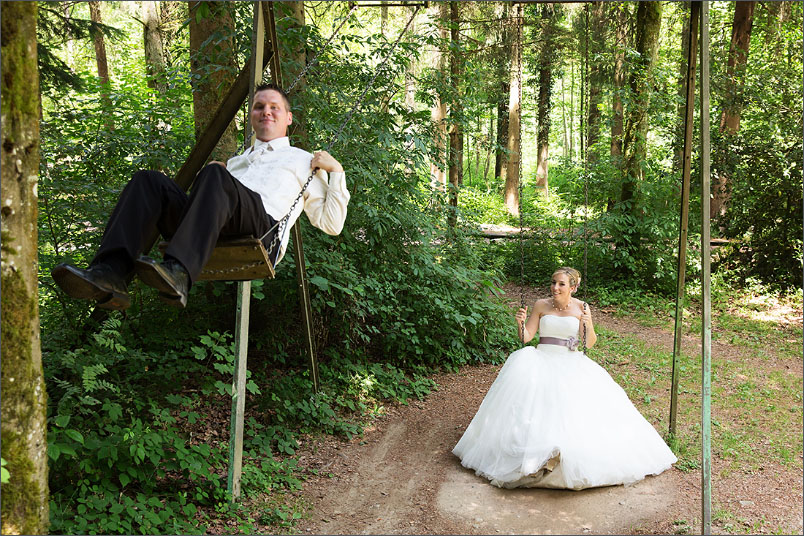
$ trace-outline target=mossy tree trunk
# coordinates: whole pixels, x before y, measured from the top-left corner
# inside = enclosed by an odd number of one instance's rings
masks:
[[[641,1],[637,11],[635,49],[637,56],[629,76],[629,83],[632,97],[625,120],[623,143],[623,152],[622,183],[620,197],[620,209],[625,217],[622,231],[618,238],[618,247],[623,248],[631,258],[636,258],[640,244],[640,231],[633,225],[642,219],[642,207],[640,203],[640,189],[644,177],[642,165],[647,159],[648,112],[652,90],[652,75],[658,49],[663,3],[659,1]]]
[[[234,24],[230,6],[225,2],[201,2],[191,1],[189,5],[190,9],[190,20],[189,27],[191,68],[193,76],[193,97],[196,138],[202,132],[222,101],[238,72],[238,68],[234,51]],[[237,127],[234,119],[227,128],[210,156],[211,160],[225,161],[237,151]]]
[[[449,212],[448,225],[453,228],[457,222],[458,193],[462,183],[463,161],[463,138],[462,117],[463,113],[461,88],[462,62],[460,51],[460,34],[459,3],[452,0],[449,4],[450,10],[450,77],[452,97],[450,106],[449,151],[448,169],[450,186],[449,187],[449,203],[452,208]]]
[[[543,195],[549,194],[548,169],[550,129],[550,115],[554,65],[559,61],[558,57],[556,37],[558,32],[557,22],[556,5],[552,3],[545,3],[540,6],[540,37],[541,43],[538,62],[539,90],[537,99],[538,119],[537,144],[537,168],[536,172],[537,184],[537,191]]]
[[[39,160],[39,85],[37,65],[36,30],[37,2],[3,2],[0,6],[2,41],[2,177],[3,195],[0,210],[0,227],[2,234],[0,269],[2,276],[2,334],[0,387],[2,391],[2,457],[10,474],[10,480],[2,485],[1,522],[2,534],[40,534],[48,532],[47,446],[46,439],[46,396],[42,370],[39,327],[37,265],[37,188]]]
[[[431,108],[431,121],[436,129],[435,152],[437,156],[431,164],[431,186],[435,191],[446,192],[446,174],[445,170],[447,129],[445,120],[447,101],[442,90],[438,90]],[[449,5],[445,2],[441,2],[436,5],[431,5],[429,9],[429,16],[431,21],[435,21],[438,32],[438,45],[432,52],[430,63],[435,69],[440,80],[446,79],[446,54],[445,49],[449,33],[447,25]]]

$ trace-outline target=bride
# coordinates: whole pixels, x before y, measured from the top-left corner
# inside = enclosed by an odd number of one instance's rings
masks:
[[[641,415],[618,384],[599,366],[578,349],[579,341],[585,347],[592,347],[597,339],[588,305],[572,296],[579,286],[581,274],[573,268],[560,268],[552,275],[551,298],[537,300],[528,319],[526,307],[516,314],[522,340],[526,343],[539,333],[539,346],[527,346],[512,353],[500,371],[471,422],[452,452],[461,459],[462,465],[490,480],[492,485],[505,488],[526,487],[562,488],[577,490],[592,487],[632,483],[670,468],[677,459],[652,426]]]

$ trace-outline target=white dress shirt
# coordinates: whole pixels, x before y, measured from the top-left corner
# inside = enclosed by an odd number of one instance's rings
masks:
[[[287,214],[311,172],[312,154],[290,145],[287,136],[266,142],[259,140],[242,154],[233,157],[227,161],[227,170],[244,185],[261,196],[266,213],[278,221]],[[337,235],[342,231],[350,198],[346,185],[344,172],[333,172],[328,177],[326,172],[319,170],[290,216],[286,226],[281,226],[278,230],[281,240],[277,264],[284,256],[289,238],[289,230],[304,210],[313,225],[330,235]]]

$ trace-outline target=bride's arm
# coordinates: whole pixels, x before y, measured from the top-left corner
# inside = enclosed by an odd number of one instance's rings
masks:
[[[528,319],[527,314],[527,308],[520,308],[517,313],[516,316],[518,332],[521,340],[526,343],[533,339],[539,328],[540,312],[540,303],[537,301],[534,305],[532,313]],[[524,336],[522,332],[523,324],[524,321]]]

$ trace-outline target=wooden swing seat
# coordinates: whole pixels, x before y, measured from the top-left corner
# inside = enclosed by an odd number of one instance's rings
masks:
[[[274,269],[268,257],[267,251],[260,240],[252,236],[229,239],[219,240],[213,252],[212,256],[204,267],[198,279],[209,281],[221,280],[226,281],[247,281],[259,279],[272,279],[276,276]],[[163,241],[158,246],[163,255],[168,243]]]

